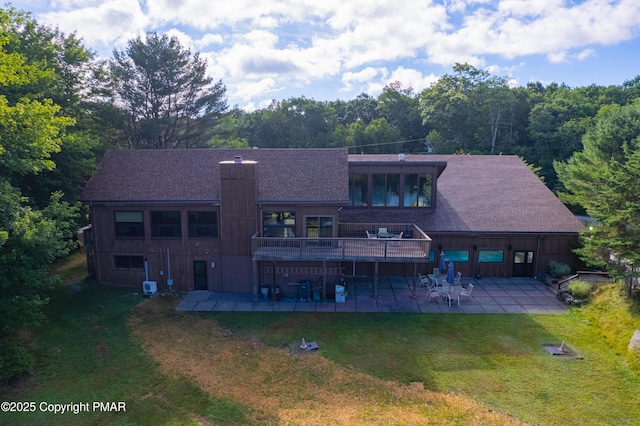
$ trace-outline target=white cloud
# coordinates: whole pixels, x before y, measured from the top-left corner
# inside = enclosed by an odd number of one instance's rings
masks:
[[[206,0],[57,0],[50,3],[56,11],[37,15],[38,21],[59,26],[66,33],[76,31],[89,47],[109,56],[113,48],[123,48],[128,40],[150,30],[176,35],[182,43],[208,59],[209,74],[227,84],[229,96],[248,104],[267,95],[335,79],[342,82],[342,91],[362,90],[372,93],[393,80],[401,81],[405,87],[424,88],[437,77],[433,74],[422,74],[422,65],[436,64],[446,68],[457,62],[467,62],[477,67],[504,68],[503,62],[534,55],[544,58],[551,64],[570,63],[594,57],[601,46],[613,45],[636,37],[640,31],[640,2],[636,0],[407,0],[353,0],[346,2],[339,0],[280,0],[217,2]],[[23,0],[29,5],[34,0]]]
[[[407,89],[410,87],[417,93],[428,87],[440,78],[432,73],[426,76],[416,69],[408,69],[403,67],[399,67],[393,71],[385,83],[386,84],[398,81],[402,83],[404,88]]]
[[[77,2],[71,1],[64,2],[63,11],[45,13],[37,17],[40,22],[47,23],[58,26],[65,33],[77,32],[87,45],[100,49],[108,48],[109,52],[115,47],[123,47],[128,40],[142,34],[149,23],[148,19],[140,8],[138,2],[133,3],[127,0],[111,0],[109,1],[92,1],[88,7],[86,2],[80,2],[82,7],[73,9]]]
[[[345,72],[342,77],[342,81],[344,85],[343,89],[340,91],[350,91],[354,90],[354,86],[365,87],[367,83],[377,77],[381,72],[383,73],[387,70],[379,70],[372,67],[368,67],[358,72]]]

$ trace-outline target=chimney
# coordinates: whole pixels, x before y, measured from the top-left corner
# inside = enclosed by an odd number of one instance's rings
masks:
[[[405,156],[406,158],[405,154],[400,154],[398,155],[399,161],[405,161]]]
[[[237,163],[242,163],[242,156],[238,155],[237,154],[234,158],[234,162]]]

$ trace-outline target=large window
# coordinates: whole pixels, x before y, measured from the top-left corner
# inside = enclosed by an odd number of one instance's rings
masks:
[[[368,174],[350,174],[349,179],[349,197],[351,206],[368,206]]]
[[[433,174],[426,174],[374,173],[370,175],[364,173],[350,173],[349,178],[349,205],[356,207],[365,207],[369,206],[378,207],[433,207]],[[369,178],[371,183],[369,187]]]
[[[467,250],[446,250],[445,254],[445,258],[447,262],[469,262],[469,251]]]
[[[373,188],[372,197],[372,206],[385,206],[392,207],[400,205],[400,174],[372,174],[372,181]]]
[[[494,250],[480,250],[478,256],[478,263],[502,263],[504,259],[504,251]]]
[[[115,235],[116,237],[127,238],[144,238],[144,226],[143,211],[114,211]]]
[[[216,212],[210,211],[188,211],[188,234],[190,238],[217,238],[218,234],[217,220],[217,216]]]
[[[119,255],[114,255],[114,268],[117,269],[129,269],[127,270],[134,269],[144,269],[144,261],[143,256]]]
[[[403,205],[406,207],[431,207],[432,203],[432,175],[428,174],[422,174],[418,175],[410,174],[405,175],[404,188],[404,200]]]
[[[282,212],[263,212],[263,236],[268,237],[288,238],[292,238],[296,236],[296,229],[295,212],[288,211]]]
[[[161,238],[178,238],[182,236],[181,229],[181,218],[180,211],[151,211],[151,231],[152,237]]]

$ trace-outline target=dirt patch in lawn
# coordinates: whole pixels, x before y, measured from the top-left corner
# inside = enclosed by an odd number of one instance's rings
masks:
[[[317,353],[310,353],[303,356],[292,355],[289,348],[266,347],[261,341],[237,335],[221,327],[213,320],[175,311],[178,299],[160,296],[145,300],[132,313],[129,323],[134,335],[139,338],[144,349],[167,371],[180,373],[189,378],[201,388],[215,396],[229,399],[247,406],[252,412],[252,421],[261,424],[292,424],[307,425],[330,424],[358,425],[383,424],[470,424],[493,425],[521,424],[509,416],[488,410],[471,400],[459,395],[437,393],[424,389],[422,383],[406,385],[378,379],[330,362]]]

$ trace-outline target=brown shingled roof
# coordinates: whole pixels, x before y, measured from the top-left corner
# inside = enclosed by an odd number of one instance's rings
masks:
[[[205,202],[220,202],[219,161],[232,161],[237,154],[244,159],[258,162],[258,200],[264,202],[283,202],[290,201],[313,202],[345,202],[348,198],[348,176],[347,153],[346,149],[265,149],[231,150],[197,149],[191,150],[109,150],[100,162],[94,175],[87,184],[80,197],[81,201],[108,202],[149,201],[172,202],[178,201]]]
[[[437,209],[405,209],[392,211],[350,209],[340,219],[346,221],[379,222],[379,219],[392,219],[396,222],[405,221],[415,223],[427,232],[457,232],[558,233],[573,233],[585,228],[582,224],[525,164],[518,156],[448,155],[406,155],[405,162],[446,162],[446,167],[437,181]],[[398,162],[398,155],[349,155],[349,162],[383,161]]]

